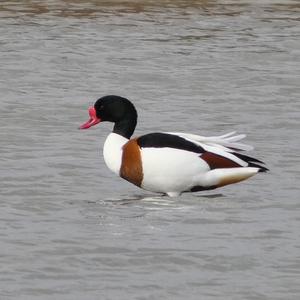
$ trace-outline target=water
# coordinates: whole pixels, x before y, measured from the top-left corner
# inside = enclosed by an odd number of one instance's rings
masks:
[[[1,95],[0,124],[1,128],[0,171],[0,299],[140,299],[299,299],[300,295],[299,138],[300,52],[299,1],[217,1],[95,1],[41,1],[0,1],[0,85]],[[248,134],[247,142],[254,145],[256,149],[252,154],[266,161],[271,171],[242,183],[207,193],[186,194],[179,198],[171,199],[143,191],[116,177],[105,167],[101,152],[103,141],[112,128],[111,124],[103,124],[84,132],[76,129],[87,119],[87,109],[98,97],[112,93],[127,97],[135,103],[139,113],[138,134],[159,130],[191,132],[206,135],[215,135],[235,130]]]

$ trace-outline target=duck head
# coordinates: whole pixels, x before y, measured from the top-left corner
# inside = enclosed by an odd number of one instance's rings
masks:
[[[129,139],[133,133],[136,126],[137,120],[137,114],[136,110],[134,106],[128,99],[118,96],[113,95],[110,95],[99,98],[94,105],[88,109],[90,119],[79,127],[81,129],[87,129],[101,122],[107,121],[115,124],[114,127],[113,132],[121,135]]]

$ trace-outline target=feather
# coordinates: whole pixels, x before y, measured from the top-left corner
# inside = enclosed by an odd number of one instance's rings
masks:
[[[237,133],[234,131],[223,135],[207,137],[193,134],[190,134],[178,132],[167,132],[170,134],[177,135],[188,140],[205,148],[205,145],[207,145],[221,149],[227,152],[242,151],[248,151],[253,150],[253,147],[249,145],[237,142],[247,137],[246,136],[245,134],[234,135]]]

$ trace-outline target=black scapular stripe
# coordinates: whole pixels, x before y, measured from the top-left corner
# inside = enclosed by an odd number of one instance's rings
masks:
[[[263,164],[265,163],[253,157],[248,156],[243,154],[234,152],[233,154],[239,158],[247,162],[253,162]]]
[[[171,134],[163,133],[152,133],[141,136],[137,140],[138,145],[142,148],[151,147],[158,148],[162,148],[166,147],[179,149],[197,153],[204,153],[205,151],[201,146],[197,145],[192,142],[185,139],[179,136]]]

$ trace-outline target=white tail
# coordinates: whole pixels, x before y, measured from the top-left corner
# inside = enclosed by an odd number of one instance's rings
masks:
[[[259,169],[260,168],[250,167],[243,167],[239,168],[227,168],[215,169],[208,172],[205,177],[205,182],[201,182],[202,185],[207,186],[213,186],[220,187],[242,181],[258,173]]]

